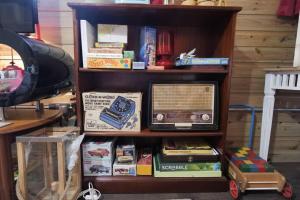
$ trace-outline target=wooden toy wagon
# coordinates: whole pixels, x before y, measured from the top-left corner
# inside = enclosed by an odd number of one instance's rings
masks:
[[[228,157],[229,157],[229,168],[228,170],[231,180],[229,185],[232,198],[236,200],[241,198],[242,193],[243,193],[247,190],[276,190],[282,194],[286,199],[292,199],[293,195],[293,191],[292,187],[286,180],[284,176],[277,171],[270,165],[264,160],[255,154],[250,148],[246,147],[239,148],[234,148],[230,149]]]

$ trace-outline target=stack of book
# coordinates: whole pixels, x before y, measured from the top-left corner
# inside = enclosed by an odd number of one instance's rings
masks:
[[[123,53],[125,47],[127,43],[127,34],[128,30],[127,25],[123,25],[101,24],[97,24],[97,41],[94,46],[88,49],[87,58],[87,68],[96,68],[119,69],[131,69],[131,63],[132,59],[127,57],[125,59]]]
[[[222,177],[221,167],[221,163],[219,161],[219,153],[207,143],[203,140],[199,139],[195,140],[196,139],[164,138],[161,153],[157,154],[154,158],[154,176],[157,177]]]

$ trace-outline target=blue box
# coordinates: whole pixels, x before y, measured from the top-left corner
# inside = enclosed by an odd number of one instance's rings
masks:
[[[156,62],[156,28],[148,27],[146,26],[142,28],[140,34],[140,44],[139,61],[140,61],[144,62],[146,67],[149,66],[155,66]]]

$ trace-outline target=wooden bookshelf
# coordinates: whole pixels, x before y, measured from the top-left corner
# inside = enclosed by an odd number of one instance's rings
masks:
[[[223,154],[226,136],[230,88],[235,30],[237,13],[242,9],[238,7],[220,7],[165,5],[138,5],[69,3],[73,13],[75,72],[76,85],[77,113],[78,124],[84,133],[84,113],[81,96],[82,92],[95,91],[133,91],[142,92],[143,96],[142,105],[142,132],[85,132],[88,137],[105,137],[110,136],[131,137],[143,142],[154,141],[154,145],[158,146],[157,141],[164,137],[205,137],[217,149],[221,152],[220,160],[225,174],[225,159]],[[227,57],[230,61],[229,65],[223,66],[207,66],[165,70],[113,70],[91,69],[82,68],[80,25],[80,19],[88,20],[94,26],[100,23],[113,24],[123,24],[128,25],[128,40],[127,49],[139,52],[139,33],[142,26],[166,27],[174,33],[174,54],[172,60],[178,57],[180,53],[196,48],[198,57]],[[152,131],[147,128],[148,112],[148,100],[149,82],[158,82],[161,81],[219,81],[219,127],[218,131],[173,132]],[[91,180],[95,187],[99,189],[104,193],[133,193],[156,192],[215,192],[228,190],[228,184],[225,177],[215,178],[166,178],[144,177],[84,177],[84,184]]]

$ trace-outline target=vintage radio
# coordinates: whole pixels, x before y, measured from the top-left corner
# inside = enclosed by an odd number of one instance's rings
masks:
[[[211,82],[197,82],[175,83],[151,83],[150,90],[149,122],[148,126],[152,130],[180,131],[181,130],[218,130],[218,108],[219,110],[218,101],[218,83],[210,81]]]

